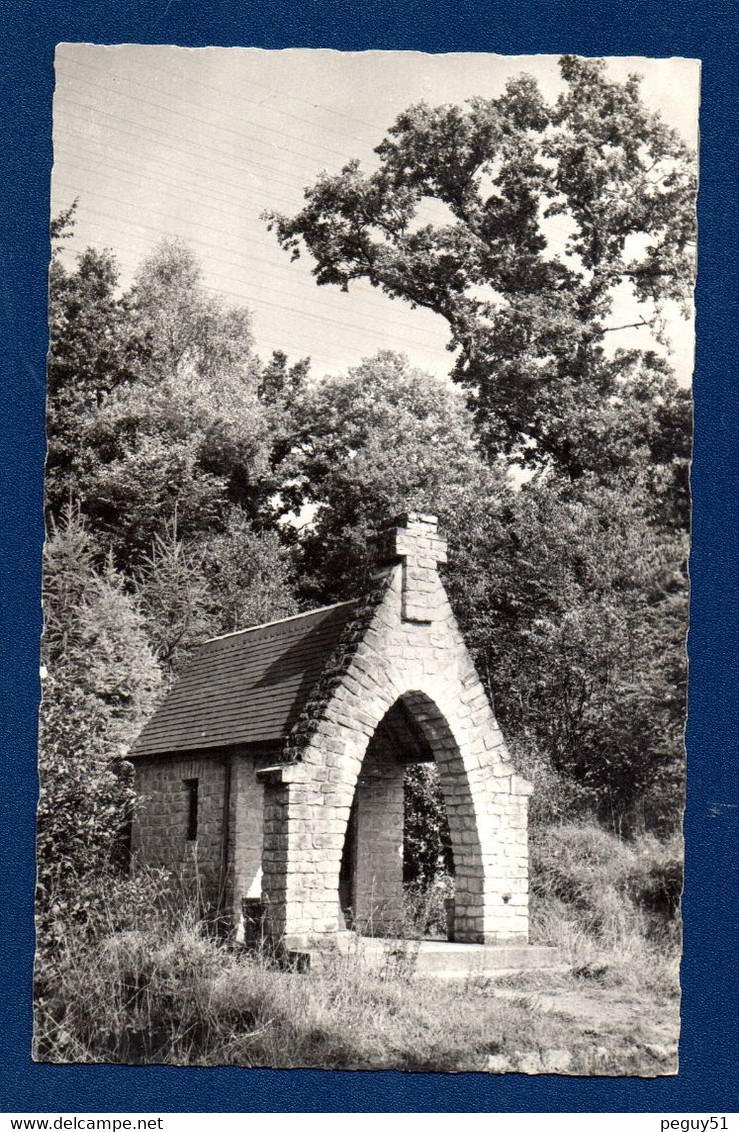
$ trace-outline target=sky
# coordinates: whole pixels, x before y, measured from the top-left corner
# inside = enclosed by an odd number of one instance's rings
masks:
[[[314,376],[342,371],[382,348],[404,351],[414,364],[441,377],[450,371],[447,324],[440,316],[390,299],[364,282],[353,283],[348,293],[315,284],[308,255],[292,263],[261,219],[265,209],[293,214],[301,208],[304,188],[323,170],[336,173],[349,159],[358,158],[366,171],[378,166],[374,149],[399,113],[414,102],[461,103],[474,96],[497,97],[508,79],[524,71],[534,75],[548,101],[561,90],[556,56],[432,55],[410,52],[345,53],[302,49],[275,51],[241,48],[180,48],[163,46],[63,44],[57,48],[53,130],[52,215],[79,199],[74,238],[64,243],[64,262],[73,268],[75,255],[88,245],[110,248],[116,255],[124,288],[132,282],[137,267],[162,237],[180,237],[189,243],[202,263],[204,286],[229,304],[246,306],[253,312],[256,349],[265,360],[274,349],[283,349],[293,360],[310,355]],[[609,59],[608,74],[620,81],[633,71],[643,75],[643,100],[696,149],[700,67],[694,60]],[[693,322],[670,310],[671,362],[682,385],[690,384],[693,365]],[[610,333],[609,347],[657,347],[645,329]],[[635,308],[627,296],[619,296],[612,315],[617,324],[635,321]]]

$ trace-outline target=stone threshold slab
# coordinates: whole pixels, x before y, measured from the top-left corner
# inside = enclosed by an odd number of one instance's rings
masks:
[[[379,938],[351,936],[347,938],[343,936],[335,940],[336,947],[307,949],[306,957],[312,969],[328,966],[331,956],[356,957],[358,961],[393,967],[404,968],[417,977],[461,977],[492,974],[508,974],[524,970],[565,967],[557,948],[537,945],[523,945],[457,943],[444,941]]]

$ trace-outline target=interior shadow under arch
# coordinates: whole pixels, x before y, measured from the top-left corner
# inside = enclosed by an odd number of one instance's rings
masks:
[[[443,713],[427,694],[412,689],[399,696],[379,723],[368,744],[357,781],[345,836],[339,878],[339,900],[345,924],[363,935],[402,935],[406,925],[403,894],[403,786],[406,767],[421,761],[437,765],[449,827],[455,870],[455,918],[467,920],[482,916],[483,885],[483,861],[472,789],[458,744]]]

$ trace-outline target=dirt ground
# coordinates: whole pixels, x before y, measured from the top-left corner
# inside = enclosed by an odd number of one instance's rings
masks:
[[[567,1074],[653,1076],[675,1074],[678,1068],[678,1046],[680,1022],[680,1004],[678,994],[651,993],[625,986],[603,984],[566,973],[531,972],[487,984],[486,993],[493,999],[523,1008],[539,1019],[545,1017],[552,1023],[551,1040],[560,1035],[557,1045],[546,1049],[527,1049],[524,1041],[521,1050],[505,1051],[488,1059],[487,1071],[536,1073],[555,1072]]]

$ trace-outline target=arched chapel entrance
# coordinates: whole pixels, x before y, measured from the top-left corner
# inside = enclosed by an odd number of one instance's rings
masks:
[[[407,762],[433,758],[438,769],[449,822],[455,866],[454,939],[459,942],[526,943],[528,927],[527,803],[531,785],[515,774],[484,689],[457,626],[437,569],[446,552],[433,517],[408,515],[382,537],[380,566],[371,591],[357,608],[346,634],[318,681],[287,746],[283,763],[258,772],[264,788],[263,894],[268,932],[289,946],[304,948],[345,929],[349,910],[356,930],[389,935],[399,920],[402,903],[403,777]]]
[[[437,707],[424,693],[410,691],[399,697],[384,716],[369,743],[357,781],[346,832],[339,876],[339,902],[344,924],[361,934],[388,936],[402,935],[405,927],[403,878],[404,806],[404,780],[407,767],[422,762],[436,763],[449,825],[458,891],[455,901],[455,915],[461,926],[481,918],[484,868],[472,796],[461,756],[448,724]]]
[[[377,535],[375,572],[364,592],[353,599],[205,642],[141,733],[133,751],[140,805],[133,833],[137,857],[152,864],[178,867],[196,848],[199,873],[211,904],[237,920],[246,900],[258,904],[255,917],[272,940],[289,950],[314,949],[346,930],[348,917],[359,931],[391,935],[403,905],[403,776],[408,763],[432,759],[439,772],[455,862],[454,942],[511,944],[526,943],[528,878],[527,807],[531,786],[515,773],[486,692],[457,625],[438,568],[446,562],[446,545],[433,516],[407,513]]]

